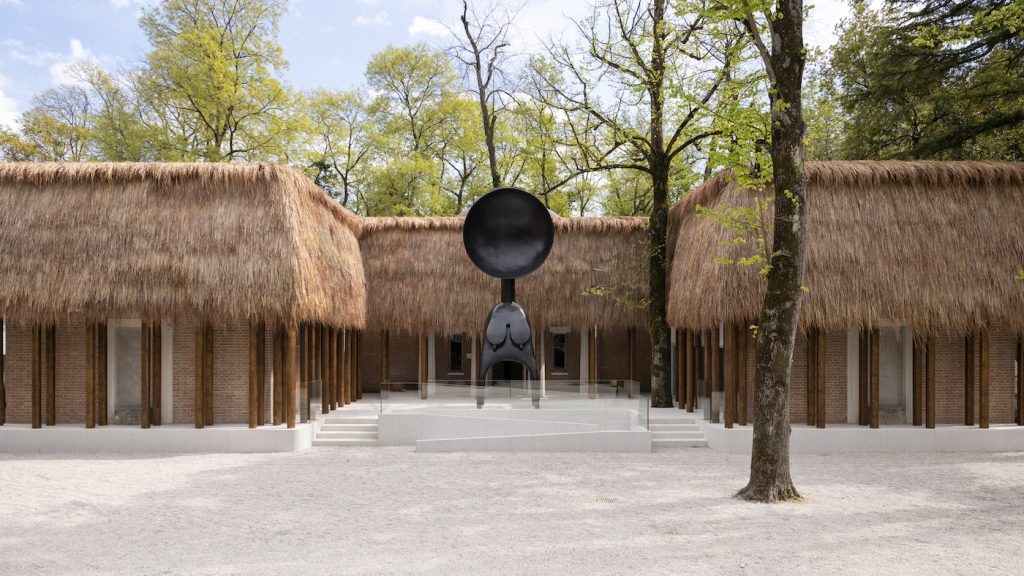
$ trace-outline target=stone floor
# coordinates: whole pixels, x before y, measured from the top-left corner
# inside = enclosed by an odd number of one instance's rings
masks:
[[[805,502],[781,505],[748,504],[729,497],[746,481],[749,458],[702,449],[676,449],[647,454],[414,453],[411,448],[364,448],[316,448],[297,453],[63,457],[0,455],[0,574],[834,574],[1024,574],[1024,453],[982,454],[897,454],[793,455],[793,473]]]

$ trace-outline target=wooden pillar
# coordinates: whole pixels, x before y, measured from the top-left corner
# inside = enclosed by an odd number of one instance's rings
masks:
[[[295,400],[297,388],[297,379],[296,370],[297,352],[296,348],[297,344],[296,325],[290,324],[284,329],[283,340],[283,384],[284,398],[283,402],[284,416],[288,428],[294,428],[296,424],[295,412]]]
[[[696,371],[694,349],[693,334],[693,330],[686,330],[684,339],[685,357],[685,386],[686,410],[691,413],[694,411],[695,379]]]
[[[826,375],[826,353],[825,332],[820,329],[815,331],[817,342],[815,348],[817,356],[815,373],[817,377],[816,384],[816,408],[817,412],[816,419],[816,428],[826,428],[827,418]]]
[[[204,347],[204,424],[211,427],[214,423],[214,332],[212,324],[205,324]]]
[[[876,328],[871,330],[870,341],[870,428],[879,428],[879,330]]]
[[[858,421],[859,425],[865,426],[870,424],[870,331],[862,327],[859,334],[858,357],[859,355],[858,374]]]
[[[51,325],[47,327],[45,332],[46,340],[45,344],[46,370],[46,426],[52,426],[56,425],[56,371],[55,366],[56,362],[56,351],[55,342],[56,338],[55,327]]]
[[[628,346],[627,355],[627,379],[632,382],[636,381],[637,350],[636,327],[631,327],[627,329]],[[680,407],[683,405],[683,395],[684,391],[677,376],[677,382],[679,403]],[[631,387],[627,392],[631,395],[634,391]],[[677,375],[679,362],[680,358],[677,358]],[[538,358],[537,366],[541,365]],[[678,342],[678,334],[677,336],[677,344]]]
[[[686,373],[689,365],[686,361],[686,350],[685,345],[689,331],[684,329],[678,329],[676,332],[676,344],[675,348],[676,366],[675,375],[677,392],[678,408],[681,410],[686,409],[687,403],[687,392]]]
[[[328,347],[328,367],[324,387],[326,412],[337,409],[336,388],[335,390],[337,375],[337,331],[334,327],[329,330],[327,341]]]
[[[596,326],[588,326],[587,330],[588,348],[587,356],[588,378],[588,388],[590,398],[597,398],[596,357]]]
[[[266,415],[266,348],[265,343],[266,325],[263,321],[257,324],[257,380],[258,384],[257,393],[257,426],[261,426],[265,425]]]
[[[713,394],[711,387],[711,373],[710,334],[710,330],[703,330],[701,333],[701,345],[700,349],[701,355],[701,372],[702,390],[710,405]],[[711,418],[714,422],[714,417]]]
[[[101,323],[96,327],[97,341],[96,384],[96,418],[98,425],[103,426],[108,425],[108,397],[109,389],[107,369],[107,324]]]
[[[95,416],[96,410],[95,394],[96,386],[95,378],[96,374],[95,366],[96,362],[96,348],[95,344],[97,330],[95,324],[89,323],[86,326],[86,363],[85,386],[85,399],[86,405],[85,410],[86,424],[86,428],[94,428],[96,424],[96,420]]]
[[[38,325],[33,325],[31,337],[32,339],[32,357],[31,362],[32,366],[31,381],[31,428],[42,428],[42,350],[42,328]]]
[[[427,382],[428,378],[428,348],[427,332],[420,333],[419,344],[419,348],[420,352],[419,357],[420,361],[419,378],[420,382],[419,386],[421,399],[426,399],[428,396],[428,386]]]
[[[937,345],[934,337],[929,336],[926,345],[926,369],[925,396],[925,426],[930,429],[935,428],[936,420],[936,369]]]
[[[1017,418],[1016,423],[1024,427],[1024,338],[1018,336],[1017,353]],[[2,375],[0,375],[0,390],[2,390]],[[2,360],[0,360],[0,372],[2,372]],[[0,424],[2,424],[2,415],[0,415]]]
[[[362,399],[363,389],[363,385],[361,375],[361,352],[363,337],[361,330],[360,332],[356,332],[354,343],[354,383],[356,391],[356,399],[358,400]]]
[[[259,378],[258,375],[258,329],[257,323],[250,319],[249,324],[248,353],[249,403],[249,417],[248,424],[249,428],[256,428],[258,425],[258,414],[259,410],[258,399]]]
[[[806,342],[807,346],[806,359],[806,425],[815,427],[817,415],[817,382],[818,378],[817,373],[818,366],[817,359],[817,347],[818,343],[817,332],[816,328],[809,328],[806,334]]]
[[[915,337],[913,344],[913,349],[912,400],[913,404],[912,409],[912,421],[914,426],[922,426],[924,423],[924,397],[925,375],[925,361],[926,355],[925,342]]]
[[[194,418],[195,428],[200,429],[204,427],[205,421],[205,388],[204,384],[205,360],[205,342],[206,332],[204,323],[198,321],[195,326],[195,347],[194,370]]]
[[[283,365],[283,331],[279,326],[275,326],[273,331],[272,340],[272,423],[275,427],[281,424],[284,418],[285,413],[283,407],[285,392]]]
[[[357,382],[356,361],[356,346],[358,335],[356,330],[352,329],[350,333],[349,344],[349,368],[350,376],[349,380],[351,389],[351,393],[350,395],[353,402],[357,401],[359,398],[359,394]]]
[[[151,368],[150,364],[151,358],[150,353],[151,340],[150,325],[147,321],[143,321],[141,325],[140,335],[141,343],[140,347],[141,353],[141,377],[140,381],[141,385],[140,400],[140,422],[141,428],[146,429],[150,428],[151,393],[150,386]]]
[[[980,364],[979,375],[979,427],[985,429],[989,428],[990,388],[990,349],[989,334],[986,328],[979,333],[979,352],[980,356],[979,360]]]
[[[151,327],[151,350],[150,354],[151,360],[151,389],[150,394],[151,400],[150,423],[154,426],[160,426],[162,421],[162,344],[161,323],[157,320]],[[104,364],[103,357],[101,353],[100,360],[100,365]]]
[[[964,393],[964,422],[965,426],[973,426],[975,422],[974,413],[975,364],[974,349],[974,339],[972,335],[968,335],[965,339],[965,352]]]
[[[0,345],[0,425],[6,424],[6,393],[5,364],[6,360],[5,356],[5,352],[2,345]],[[6,334],[6,324],[4,319],[0,318],[0,341],[2,341],[3,335]]]
[[[748,330],[746,326],[741,324],[736,326],[737,358],[737,402],[738,424],[745,426],[748,424],[748,381],[747,358]]]
[[[337,403],[339,407],[345,407],[345,396],[344,392],[345,384],[345,360],[344,347],[347,334],[347,330],[343,329],[338,331],[336,347],[337,363],[336,381],[335,384],[337,399]]]
[[[720,364],[719,360],[720,348],[720,332],[718,328],[709,331],[710,359],[711,403],[712,415],[712,422],[716,423],[720,421],[721,398],[719,394],[720,388]]]
[[[330,394],[329,392],[331,379],[330,374],[330,334],[331,330],[325,325],[321,325],[320,330],[319,347],[321,383],[320,389],[321,393],[321,408],[322,414],[328,414],[330,410]]]
[[[736,390],[735,367],[735,332],[732,326],[725,326],[723,337],[724,344],[723,351],[724,360],[723,365],[724,403],[724,426],[729,429],[733,428],[736,417]]]
[[[380,369],[382,388],[387,383],[389,383],[390,375],[390,352],[389,348],[390,340],[388,330],[383,330],[381,334],[382,342],[381,348]]]

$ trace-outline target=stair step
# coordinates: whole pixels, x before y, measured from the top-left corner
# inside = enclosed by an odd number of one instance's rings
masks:
[[[682,439],[656,439],[652,439],[652,447],[657,448],[668,448],[685,447],[689,448],[702,447],[708,447],[707,441],[703,439],[690,439],[686,440]]]
[[[378,422],[378,418],[342,418],[329,416],[323,419],[324,424],[338,425],[339,424],[371,424],[376,425]]]
[[[312,441],[313,446],[378,446],[377,438],[368,439],[360,438],[317,438]]]
[[[700,427],[695,424],[650,424],[648,429],[652,432],[671,431],[699,431]]]
[[[682,417],[680,418],[649,418],[647,422],[651,425],[663,425],[684,424],[696,424],[696,418],[692,417]]]
[[[669,433],[651,433],[652,440],[687,440],[704,439],[704,436],[699,432],[671,432]]]
[[[378,429],[378,423],[361,423],[357,424],[345,423],[324,423],[320,428],[320,432],[341,432],[345,431],[360,432],[376,432]]]
[[[321,432],[316,435],[316,439],[337,439],[341,438],[360,439],[370,439],[375,440],[379,437],[377,431],[361,431],[357,432],[349,431],[342,431],[334,432],[329,431],[325,432]]]

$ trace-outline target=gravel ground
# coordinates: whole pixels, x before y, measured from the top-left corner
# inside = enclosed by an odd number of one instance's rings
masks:
[[[688,448],[647,454],[535,454],[495,453],[419,454],[403,447],[322,449],[282,455],[237,455],[34,457],[0,455],[0,574],[587,574],[923,574],[1024,574],[1024,454],[794,455],[793,472],[805,503],[778,505],[749,504],[729,498],[745,481],[749,458]]]

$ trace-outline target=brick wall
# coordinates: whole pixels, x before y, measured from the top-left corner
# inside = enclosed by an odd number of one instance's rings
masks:
[[[214,405],[215,423],[243,423],[248,421],[248,328],[246,324],[233,324],[214,328]],[[56,327],[56,414],[58,423],[85,423],[85,324],[72,323]],[[8,326],[6,374],[8,408],[7,421],[13,423],[31,423],[31,328],[27,326]],[[173,419],[175,423],[194,423],[194,405],[195,327],[193,322],[187,321],[172,327],[172,357],[163,361],[172,363],[172,384]],[[266,338],[266,377],[264,383],[266,392],[268,421],[271,407],[270,383],[272,374],[271,339],[269,333]],[[44,372],[42,404],[45,416],[46,389]],[[115,394],[111,381],[109,395]]]

